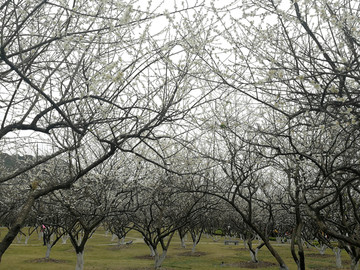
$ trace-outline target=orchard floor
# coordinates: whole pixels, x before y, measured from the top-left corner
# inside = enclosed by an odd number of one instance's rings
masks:
[[[191,243],[187,241],[187,249],[181,248],[178,237],[174,236],[162,269],[167,270],[192,269],[200,270],[217,269],[239,269],[243,270],[250,269],[279,269],[274,259],[265,247],[260,250],[258,255],[260,262],[256,264],[250,262],[250,255],[241,242],[239,246],[229,245],[224,245],[223,238],[216,242],[204,236],[198,245],[195,254],[191,254]],[[103,230],[98,229],[91,239],[87,242],[85,250],[85,270],[142,270],[153,269],[153,258],[149,256],[149,250],[138,233],[131,231],[125,240],[134,242],[129,245],[117,246],[116,240],[112,241],[111,235],[106,235]],[[35,232],[25,246],[24,238],[18,243],[17,239],[5,253],[0,264],[0,270],[74,270],[76,261],[76,255],[69,240],[64,245],[60,240],[52,249],[49,261],[44,259],[46,247],[42,245],[42,241]],[[335,269],[335,257],[330,249],[326,250],[326,254],[321,256],[315,248],[305,249],[306,259],[306,268],[322,270]],[[273,242],[274,246],[282,256],[291,270],[297,269],[292,259],[289,244],[277,244]],[[350,257],[342,251],[343,269],[350,269]],[[6,228],[0,228],[1,238],[6,234]]]

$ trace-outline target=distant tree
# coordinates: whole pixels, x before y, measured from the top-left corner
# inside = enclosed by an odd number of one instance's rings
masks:
[[[110,232],[117,237],[118,241],[118,246],[125,244],[124,240],[129,231],[131,231],[132,227],[131,224],[131,220],[128,219],[128,215],[126,213],[122,214],[118,214],[114,213],[115,214],[110,214],[110,215],[106,220],[104,224],[104,227]]]
[[[155,269],[160,269],[163,262],[166,257],[169,246],[174,235],[181,228],[186,227],[189,223],[198,213],[197,205],[203,196],[196,196],[189,198],[189,194],[184,193],[169,183],[175,183],[178,176],[156,171],[152,172],[151,181],[147,183],[142,183],[141,192],[137,193],[139,206],[136,212],[129,213],[131,221],[133,225],[133,229],[141,233],[145,242],[148,246],[155,261]]]
[[[56,245],[61,238],[66,234],[62,227],[62,220],[66,217],[66,213],[59,204],[58,201],[49,196],[44,196],[35,202],[33,209],[34,214],[36,218],[36,228],[38,231],[39,237],[42,241],[44,246],[46,246],[46,250],[45,257],[46,259],[50,258],[51,248]]]
[[[269,239],[274,223],[272,206],[273,200],[271,196],[267,196],[274,189],[271,177],[271,162],[265,157],[266,153],[261,146],[261,135],[250,128],[256,126],[258,119],[250,108],[237,106],[241,101],[240,97],[235,94],[229,94],[227,98],[218,100],[212,104],[211,113],[216,118],[212,121],[206,118],[201,118],[196,124],[199,131],[203,133],[201,140],[197,140],[198,144],[195,151],[209,162],[208,170],[202,173],[202,180],[195,183],[194,190],[206,193],[222,199],[240,216],[242,221],[246,226],[248,244],[252,245],[253,237],[259,237],[277,261],[281,269],[287,269],[285,262],[272,245]],[[257,262],[255,250],[251,248],[253,261]]]
[[[185,249],[186,247],[186,242],[188,230],[186,227],[182,227],[178,229],[178,233],[180,238],[181,243],[181,247]]]
[[[118,181],[105,175],[89,175],[85,178],[83,178],[78,182],[69,190],[60,190],[50,196],[50,201],[57,203],[58,212],[62,212],[62,218],[58,220],[57,226],[62,228],[62,232],[68,234],[77,256],[76,270],[82,270],[84,266],[84,249],[87,242],[98,227],[112,213],[116,213],[124,212],[130,200],[131,190],[127,189]]]

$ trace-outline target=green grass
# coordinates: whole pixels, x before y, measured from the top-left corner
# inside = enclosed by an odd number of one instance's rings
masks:
[[[166,258],[163,264],[163,268],[168,270],[195,269],[199,270],[212,269],[254,269],[252,268],[241,268],[239,264],[247,262],[251,259],[249,253],[242,244],[238,246],[229,245],[225,246],[223,240],[216,242],[204,237],[197,247],[195,256],[190,256],[191,247],[191,243],[187,243],[188,247],[184,249],[180,247],[180,242],[178,237],[174,237]],[[140,234],[131,231],[125,240],[134,240],[133,244],[119,248],[116,245],[116,241],[112,243],[110,235],[106,236],[104,231],[99,229],[87,243],[85,250],[85,270],[110,270],[153,269],[153,261],[149,254],[149,249],[143,242]],[[66,270],[75,268],[76,259],[76,255],[69,241],[63,245],[60,240],[52,249],[50,257],[53,261],[47,262],[39,260],[45,256],[46,248],[42,244],[42,240],[34,233],[26,246],[23,239],[19,244],[16,240],[4,254],[0,265],[0,269],[35,270]],[[335,257],[330,249],[327,249],[325,256],[320,256],[318,251],[314,248],[310,249],[305,248],[307,269],[335,269]],[[290,269],[297,269],[291,257],[289,244],[284,244],[278,245],[274,242],[278,251],[282,256]],[[258,267],[255,269],[278,269],[276,262],[264,246],[258,253],[260,262],[276,263],[271,266]],[[342,254],[344,269],[349,269],[350,258],[344,251]],[[2,238],[5,235],[6,229],[2,228],[0,230]],[[223,261],[224,265],[220,265]]]

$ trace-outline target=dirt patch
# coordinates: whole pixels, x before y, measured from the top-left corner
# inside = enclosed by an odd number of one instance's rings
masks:
[[[243,248],[236,248],[236,251],[245,252],[250,252],[249,249]]]
[[[36,259],[29,260],[26,262],[35,263],[65,263],[68,261],[64,260],[60,260],[49,258],[38,258]]]
[[[305,257],[311,257],[315,258],[313,257],[324,258],[335,258],[335,255],[328,254],[312,253],[307,253],[306,252]]]
[[[309,268],[309,269],[320,270],[325,270],[338,269],[334,266],[328,266],[324,267],[326,266],[321,267],[317,266],[305,266]]]
[[[243,268],[251,268],[249,269],[263,268],[270,267],[278,265],[277,264],[270,262],[263,262],[263,261],[256,263],[248,261],[249,262],[245,262],[229,263],[222,263],[219,265],[224,266],[236,267]]]
[[[131,268],[132,267],[128,268],[121,268],[118,270],[154,270],[154,267],[149,267],[137,268],[139,267],[135,268]],[[162,267],[159,269],[164,270],[177,270],[174,268],[166,268]]]
[[[171,249],[175,250],[187,250],[187,248],[179,247],[176,247]]]
[[[119,250],[126,249],[130,247],[129,245],[119,245],[121,246],[116,245],[115,246],[111,246],[106,249],[111,250]]]
[[[153,257],[149,255],[139,255],[141,256],[137,256],[133,258],[139,259],[143,259],[154,260],[154,257]]]
[[[193,253],[190,251],[186,252],[184,252],[179,254],[179,256],[187,256],[198,257],[203,256],[208,254],[204,252],[195,252]]]
[[[75,253],[75,249],[72,247],[70,248],[65,250],[65,252]],[[93,250],[93,249],[90,245],[89,247],[85,247],[84,250],[85,253]]]
[[[154,260],[154,257],[149,255],[139,255],[141,256],[137,256],[133,258],[140,259],[145,259]],[[168,256],[167,254],[166,259],[173,257],[172,256]]]

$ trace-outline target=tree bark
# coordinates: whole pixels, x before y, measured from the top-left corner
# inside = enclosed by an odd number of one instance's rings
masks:
[[[27,199],[20,212],[17,218],[3,239],[0,244],[0,261],[1,263],[2,256],[7,249],[11,244],[16,237],[24,223],[34,203],[35,199],[31,194]]]
[[[163,250],[162,254],[159,254],[156,249],[155,252],[155,270],[156,270],[160,269],[163,262],[166,256],[167,252],[167,250]]]
[[[25,238],[25,245],[27,245],[30,238],[31,237],[27,235]]]
[[[289,270],[289,269],[281,257],[278,253],[269,242],[269,241],[264,238],[261,239],[265,240],[264,239],[267,241],[264,241],[265,244],[268,249],[274,258],[275,258],[279,265],[279,269],[282,270]]]
[[[251,261],[254,263],[258,263],[257,252],[258,254],[258,249],[254,250],[252,247],[252,240],[250,239],[248,239],[248,243],[247,241],[249,252],[250,250]]]
[[[289,270],[286,264],[282,258],[276,250],[274,249],[266,235],[260,231],[258,227],[256,227],[253,223],[246,219],[246,217],[244,214],[234,203],[230,202],[230,203],[234,208],[243,218],[243,219],[250,228],[263,240],[264,244],[272,255],[276,260],[279,265],[279,268],[282,270]]]
[[[319,249],[319,253],[322,255],[324,255],[325,254],[326,246],[325,244],[321,244]]]
[[[359,258],[353,257],[352,255],[351,260],[351,270],[358,270],[359,262]]]
[[[121,238],[118,237],[117,245],[119,246],[124,245],[125,241],[125,237],[121,237]]]
[[[19,233],[16,237],[18,245],[19,244],[21,243],[22,235],[20,234],[19,236]]]
[[[257,263],[259,262],[257,257],[258,251],[258,249],[252,250],[254,249],[250,249],[251,260],[253,263]]]
[[[182,248],[186,248],[186,241],[187,235],[186,230],[183,230],[183,228],[179,228],[178,231],[181,242],[181,246]]]
[[[186,248],[185,237],[182,237],[181,240],[181,246],[182,248]]]
[[[69,237],[68,235],[63,235],[62,238],[62,244],[66,244]]]
[[[193,239],[192,251],[191,252],[193,255],[195,253],[197,244],[198,242],[198,236],[196,235]]]
[[[335,255],[336,259],[336,268],[342,268],[341,252],[341,249],[337,247],[333,248],[333,251]]]
[[[79,252],[75,255],[77,255],[77,260],[75,270],[83,270],[84,264],[84,251],[80,251],[82,252]]]
[[[111,241],[116,241],[114,240],[118,237],[117,236],[116,234],[112,234],[112,238]]]
[[[150,249],[150,255],[151,257],[155,257],[156,255],[154,248],[150,245],[148,245]]]
[[[195,231],[190,230],[190,232],[192,239],[193,242],[192,251],[191,251],[193,255],[195,253],[196,247],[200,240],[203,232],[202,228],[200,231],[193,230]]]
[[[48,259],[49,259],[52,246],[52,244],[51,243],[47,243],[46,247],[47,245],[47,248],[45,258]]]

